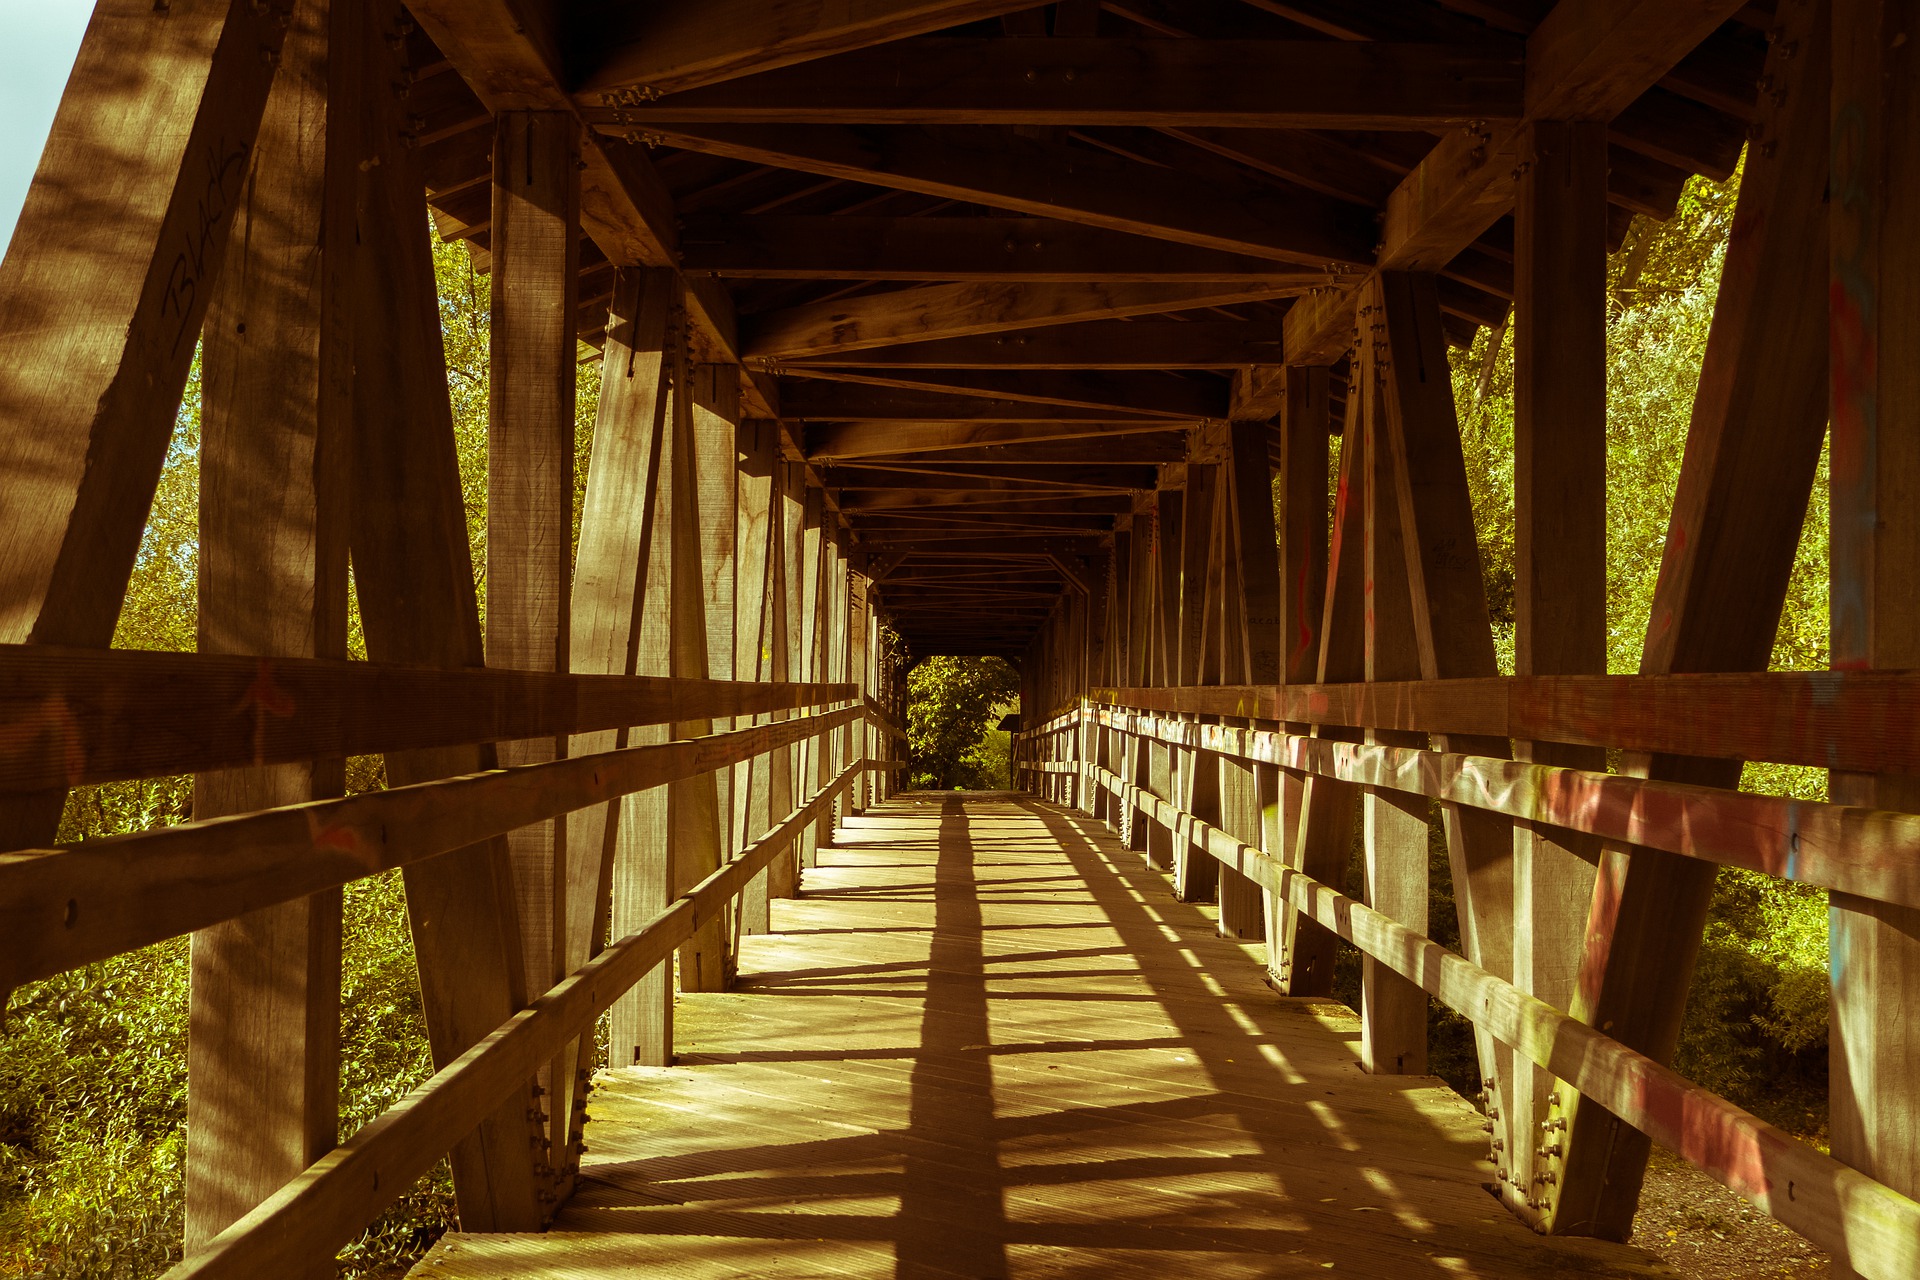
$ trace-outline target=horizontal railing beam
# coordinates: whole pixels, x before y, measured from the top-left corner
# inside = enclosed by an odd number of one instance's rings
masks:
[[[169,1272],[165,1280],[240,1280],[301,1270],[317,1257],[330,1257],[395,1200],[516,1088],[547,1063],[563,1044],[581,1034],[623,994],[665,959],[797,837],[870,763],[856,761],[770,831],[633,933],[625,936],[517,1014]]]
[[[1093,713],[1103,725],[1154,740],[1358,784],[1379,787],[1478,808],[1521,819],[1893,903],[1920,906],[1920,816],[1454,753],[1336,741],[1270,731],[1204,724],[1103,709]]]
[[[756,714],[837,703],[858,696],[853,684],[802,684],[478,669],[436,669],[358,662],[0,644],[0,791],[23,792],[265,764],[593,732],[643,725]]]
[[[1817,671],[1670,675],[1549,676],[1317,685],[1263,685],[1093,689],[1088,696],[1094,704],[1146,710],[1426,733],[1471,735],[1609,747],[1634,752],[1760,761],[1856,771],[1920,773],[1920,672]]]
[[[596,803],[716,770],[865,717],[865,707],[856,705],[724,733],[482,772],[335,800],[313,802],[50,849],[0,854],[0,932],[9,942],[0,953],[0,991],[273,905],[436,856]]]

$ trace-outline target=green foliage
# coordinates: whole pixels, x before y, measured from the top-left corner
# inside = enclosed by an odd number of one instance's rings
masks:
[[[21,988],[8,1000],[0,1048],[0,1276],[55,1280],[145,1280],[179,1260],[184,1216],[188,940],[180,938]],[[346,887],[342,969],[341,1137],[350,1135],[432,1074],[400,875],[389,873]],[[199,367],[196,359],[117,628],[117,647],[180,650],[195,648],[200,420]],[[476,574],[484,605],[488,329],[486,281],[475,276],[464,246],[435,244],[435,258],[460,471]],[[398,1276],[455,1220],[451,1178],[445,1163],[414,1186],[340,1256],[342,1277]],[[182,777],[77,788],[64,809],[59,836],[64,843],[185,821],[191,810],[191,779]],[[574,541],[598,390],[598,363],[580,367]],[[385,786],[382,761],[366,756],[347,763],[350,794]],[[350,617],[350,652],[365,657],[356,609]]]
[[[999,657],[959,657],[942,655],[924,659],[910,670],[908,678],[908,728],[912,786],[942,789],[993,789],[1009,787],[1006,735],[992,728],[1017,701],[1019,683],[1015,669]]]

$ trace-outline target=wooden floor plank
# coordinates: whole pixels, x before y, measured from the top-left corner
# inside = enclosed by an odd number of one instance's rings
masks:
[[[842,824],[796,898],[772,903],[774,933],[742,939],[740,989],[679,998],[675,1066],[601,1072],[593,1098],[582,1186],[547,1236],[449,1235],[413,1273],[448,1280],[506,1275],[554,1280],[624,1277],[1161,1277],[1186,1271],[1219,1278],[1345,1274],[1370,1277],[1666,1277],[1671,1271],[1624,1246],[1536,1237],[1482,1188],[1492,1174],[1477,1114],[1435,1079],[1362,1073],[1355,1015],[1333,1001],[1279,998],[1264,984],[1264,948],[1217,937],[1211,908],[1173,901],[1165,879],[1084,816],[1013,795],[906,793]]]

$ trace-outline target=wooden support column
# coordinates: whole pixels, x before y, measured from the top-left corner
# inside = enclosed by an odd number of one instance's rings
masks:
[[[579,146],[577,121],[568,113],[511,111],[497,115],[493,159],[487,525],[486,651],[491,666],[520,670],[568,670],[575,391],[575,326],[578,265]],[[519,829],[508,834],[529,992],[542,993],[565,975],[565,817]],[[566,755],[564,738],[503,742],[498,748],[501,765],[537,764]],[[553,1118],[563,1131],[568,1116],[556,1108]]]
[[[711,678],[732,668],[733,541],[735,516],[733,489],[738,377],[732,366],[684,366],[676,370],[675,397],[671,419],[674,446],[672,544],[671,671],[676,678]],[[670,895],[677,898],[719,867],[726,854],[720,775],[709,772],[668,784],[668,820],[664,832],[671,868]],[[678,951],[679,986],[684,991],[724,991],[731,977],[730,928],[724,910],[705,922]],[[711,718],[674,722],[673,733],[676,738],[703,736],[715,729]]]
[[[1280,679],[1280,578],[1266,422],[1235,422],[1227,429],[1227,485],[1223,512],[1225,677],[1230,682],[1271,685]],[[1263,833],[1264,799],[1278,792],[1279,769],[1221,757],[1221,783],[1223,829],[1241,841],[1277,853],[1277,846],[1268,844]],[[1239,872],[1223,867],[1220,872],[1218,929],[1225,937],[1264,938],[1266,893]]]
[[[827,532],[823,490],[809,486],[805,492],[800,561],[802,566],[800,589],[800,680],[815,682],[822,680],[826,650],[825,625],[827,613]],[[801,744],[798,789],[804,795],[811,795],[824,771],[823,742],[818,737]],[[817,821],[805,827],[798,843],[800,871],[815,866],[821,826]]]
[[[1219,463],[1193,460],[1187,464],[1181,527],[1173,685],[1197,685],[1204,681],[1207,590],[1211,570],[1215,509],[1219,494]],[[1218,755],[1197,749],[1177,748],[1173,751],[1175,803],[1179,809],[1216,826],[1220,819]],[[1181,901],[1208,901],[1215,897],[1219,862],[1189,837],[1173,840],[1173,893]]]
[[[1831,194],[1831,445],[1832,666],[1845,669],[1911,669],[1920,665],[1920,597],[1913,576],[1920,549],[1920,377],[1913,360],[1920,334],[1920,169],[1915,163],[1920,84],[1912,3],[1834,0]],[[1831,899],[1831,1118],[1834,1156],[1909,1196],[1920,1194],[1920,1021],[1912,996],[1920,984],[1920,912],[1837,893]],[[1906,811],[1920,810],[1920,778],[1835,773],[1830,780],[1833,801]],[[1835,1275],[1865,1272],[1869,1258],[1836,1259]]]
[[[12,479],[8,502],[0,506],[0,642],[109,646],[163,465],[206,308],[216,286],[293,4],[203,0],[157,9],[148,0],[107,0],[92,16],[0,271],[0,472]],[[43,846],[55,840],[65,791],[0,800],[0,849]]]
[[[396,10],[377,28],[366,98],[378,116],[371,164],[365,164],[354,297],[355,367],[351,555],[368,654],[375,661],[446,667],[483,666],[482,640],[455,445],[422,178],[416,153],[400,143],[401,104],[386,86],[405,83],[385,52]],[[525,1005],[527,992],[507,841],[500,837],[411,866],[405,872],[406,894],[430,1044],[436,1065],[446,1065]],[[462,1229],[481,1231],[536,1231],[544,1220],[536,1165],[546,1137],[527,1119],[536,1102],[529,1079],[451,1153]],[[498,753],[489,745],[390,753],[385,757],[389,784],[400,786],[494,768]]]
[[[679,284],[670,270],[623,269],[615,277],[571,596],[569,661],[574,672],[636,675],[650,574],[666,573],[668,566],[654,558],[666,434],[668,319],[679,298]],[[639,887],[629,878],[639,866],[649,796],[645,793],[574,812],[568,816],[564,960],[570,972],[598,953],[607,934],[617,865],[623,877],[622,900]],[[661,1045],[670,1002],[670,967],[663,966],[645,978],[615,1006],[609,1040],[609,1064],[625,1065],[642,1039]],[[569,748],[581,755],[666,739],[664,725],[576,735]],[[584,1119],[582,1075],[576,1046],[573,1073],[559,1073],[551,1102],[560,1108],[564,1089],[572,1091],[570,1144]],[[641,1026],[662,1028],[648,1039],[637,1032]],[[665,892],[662,875],[654,895]]]
[[[1143,688],[1153,683],[1155,612],[1158,595],[1158,565],[1162,553],[1157,494],[1142,493],[1134,495],[1132,521],[1133,563],[1129,615],[1128,667],[1125,684]],[[1157,758],[1157,744],[1136,735],[1129,740],[1125,774],[1139,790],[1153,790],[1153,763]],[[1127,847],[1151,861],[1151,834],[1157,825],[1135,804],[1127,809],[1123,833]]]
[[[1382,437],[1389,431],[1384,383],[1395,355],[1383,350],[1379,330],[1368,324],[1356,353],[1354,382],[1348,393],[1361,399],[1364,442],[1364,667],[1367,681],[1406,681],[1420,678],[1420,660],[1414,640],[1407,551],[1395,473],[1398,459]],[[1429,894],[1427,801],[1419,796],[1367,786],[1362,791],[1366,899],[1371,906],[1418,933],[1427,933]],[[1376,1074],[1426,1074],[1427,1065],[1427,996],[1419,986],[1363,954],[1361,1008],[1363,1067]],[[1420,748],[1420,736],[1369,729],[1364,738],[1371,745]],[[1361,314],[1379,316],[1379,285],[1362,293]]]
[[[1362,398],[1356,378],[1348,390],[1322,613],[1316,627],[1317,649],[1313,656],[1313,680],[1323,683],[1360,681],[1365,673],[1364,572],[1366,463],[1366,434],[1361,417]],[[1293,817],[1292,856],[1302,872],[1338,890],[1346,884],[1358,807],[1358,793],[1352,785],[1320,775],[1303,779],[1297,817]],[[1331,994],[1337,946],[1336,936],[1294,912],[1284,913],[1277,984],[1284,995],[1323,996]],[[1346,729],[1318,729],[1317,736],[1354,741],[1358,736]]]
[[[783,679],[784,654],[775,655],[772,638],[778,611],[779,582],[776,423],[767,419],[743,420],[736,433],[737,505],[734,669],[737,678],[768,681]],[[791,798],[775,805],[771,774],[783,750],[777,749],[735,767],[735,848],[741,848],[764,833],[791,809]],[[761,935],[769,930],[768,870],[761,871],[741,894],[739,932]],[[755,718],[765,721],[784,717],[776,715]]]
[[[775,557],[778,580],[775,592],[775,614],[771,630],[776,679],[798,681],[806,679],[803,652],[804,628],[802,610],[806,486],[805,471],[798,462],[783,461],[775,465],[779,482]],[[788,812],[804,795],[804,743],[780,749],[771,772],[772,800],[777,814],[783,796]],[[795,897],[799,887],[800,849],[805,833],[788,852],[781,853],[768,865],[769,898]]]
[[[351,444],[351,337],[346,314],[357,159],[358,42],[366,38],[358,4],[310,0],[297,8],[254,151],[249,200],[237,219],[232,269],[222,274],[206,317],[202,366],[197,650],[204,653],[343,659],[347,656],[347,483]],[[192,1253],[336,1145],[338,1124],[341,892],[337,889],[240,917],[193,934],[191,953],[185,1248]],[[342,795],[345,763],[338,759],[201,774],[195,780],[193,817],[203,819]],[[333,1263],[316,1261],[300,1274],[332,1276]],[[329,41],[348,52],[330,60]]]
[[[1280,613],[1277,625],[1282,679],[1290,684],[1312,682],[1317,676],[1328,560],[1329,372],[1322,366],[1292,366],[1286,372],[1279,485],[1282,497],[1279,534]],[[1334,940],[1322,926],[1300,917],[1277,893],[1266,895],[1269,981],[1283,984],[1289,946],[1331,958]],[[1293,866],[1300,866],[1296,843],[1306,784],[1300,774],[1278,770],[1275,793],[1263,797],[1264,847]],[[1306,725],[1288,724],[1290,732],[1308,733]]]
[[[1386,363],[1384,371],[1386,446],[1391,451],[1413,609],[1413,631],[1423,680],[1496,676],[1498,672],[1435,280],[1426,274],[1381,273],[1375,306],[1362,327],[1377,325]],[[1463,948],[1469,958],[1496,974],[1510,975],[1512,963],[1512,833],[1507,818],[1457,804],[1441,805]],[[1502,1101],[1512,1050],[1483,1034],[1475,1036],[1484,1078],[1492,1082],[1490,1104],[1511,1122],[1511,1109]],[[1434,734],[1435,749],[1503,758],[1511,751],[1507,739]],[[1511,1151],[1511,1136],[1501,1146]]]
[[[1795,0],[1780,7],[1781,32],[1769,51],[1769,84],[1746,163],[1640,666],[1643,674],[1756,671],[1768,666],[1827,422],[1829,278],[1826,270],[1830,47],[1825,5]],[[1713,866],[1646,848],[1608,847],[1601,857],[1571,1014],[1657,1060],[1668,1061],[1677,1040],[1715,878]],[[1627,1239],[1650,1146],[1645,1136],[1562,1085],[1566,1139],[1546,1224],[1550,1232]],[[1738,763],[1659,756],[1623,760],[1622,771],[1668,781],[1732,788],[1741,774]],[[1836,500],[1842,471],[1835,447]],[[1835,1150],[1846,1149],[1836,1120]]]
[[[1606,667],[1606,333],[1607,141],[1604,123],[1531,122],[1521,134],[1522,173],[1517,185],[1514,335],[1515,348],[1516,675],[1604,674]],[[1558,1009],[1571,1007],[1599,848],[1596,840],[1559,829],[1518,821],[1514,826],[1514,983]],[[1531,1222],[1551,1199],[1543,1150],[1558,1140],[1546,1130],[1552,1074],[1516,1057],[1505,1097],[1509,1180],[1500,1184],[1503,1200]],[[1545,764],[1606,772],[1604,748],[1520,742],[1516,757]]]

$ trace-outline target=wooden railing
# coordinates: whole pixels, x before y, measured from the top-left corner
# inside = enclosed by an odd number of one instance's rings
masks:
[[[1209,856],[1269,895],[1269,945],[1278,947],[1276,913],[1298,912],[1454,1010],[1574,1091],[1653,1138],[1867,1277],[1890,1279],[1920,1274],[1920,1203],[1822,1153],[1384,913],[1303,871],[1304,813],[1285,812],[1256,847],[1181,807],[1182,772],[1227,759],[1372,791],[1401,793],[1724,866],[1740,867],[1885,903],[1920,906],[1920,815],[1812,802],[1455,752],[1342,740],[1387,731],[1603,744],[1624,751],[1799,764],[1868,772],[1912,771],[1920,754],[1920,681],[1907,674],[1823,672],[1704,676],[1457,680],[1398,684],[1094,689],[1083,702],[1015,735],[1015,773],[1036,794],[1102,818],[1132,840],[1137,822],[1160,828],[1178,856]],[[1148,743],[1169,747],[1170,796],[1140,786],[1140,753]],[[1560,1142],[1548,1132],[1540,1150],[1550,1184]]]
[[[819,744],[822,783],[801,803],[639,928],[614,941],[169,1273],[179,1277],[252,1277],[305,1269],[332,1255],[640,981],[832,812],[865,773],[894,774],[901,762],[867,755],[865,725],[888,741],[905,733],[853,684],[764,683],[477,670],[434,670],[374,664],[0,646],[0,802],[76,785],[356,754],[401,751],[788,711],[791,717],[710,735],[610,750],[61,846],[0,854],[0,990],[474,844],[545,819],[738,764],[805,741]]]

